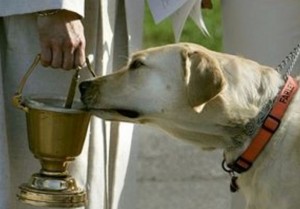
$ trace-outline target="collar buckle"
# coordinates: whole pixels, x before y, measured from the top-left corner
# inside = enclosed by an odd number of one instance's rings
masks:
[[[249,161],[241,156],[240,156],[232,163],[227,165],[230,169],[240,174],[241,173],[242,173],[250,169],[252,165],[252,162]]]

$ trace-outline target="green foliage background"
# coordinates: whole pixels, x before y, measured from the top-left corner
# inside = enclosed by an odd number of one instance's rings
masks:
[[[222,28],[221,24],[220,1],[218,0],[213,0],[213,10],[208,10],[206,9],[202,10],[206,26],[211,36],[209,37],[203,35],[201,31],[191,19],[189,18],[186,23],[181,37],[181,42],[189,42],[198,43],[204,46],[213,50],[220,51],[222,50]],[[144,35],[144,48],[152,47],[170,43],[174,43],[174,37],[172,29],[171,20],[167,19],[156,25],[153,19],[150,11],[147,6],[145,14]]]

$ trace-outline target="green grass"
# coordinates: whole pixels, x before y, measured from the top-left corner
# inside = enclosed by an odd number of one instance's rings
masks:
[[[209,37],[204,36],[200,30],[193,21],[189,18],[186,23],[183,30],[180,42],[191,42],[200,44],[204,46],[213,50],[220,51],[222,50],[222,29],[221,24],[220,5],[219,0],[213,0],[214,9],[210,10],[203,10],[203,15],[205,22],[207,28],[211,36]],[[144,39],[144,47],[146,48],[171,43],[175,41],[170,20],[167,19],[156,25],[155,24],[151,14],[147,6],[145,14]]]

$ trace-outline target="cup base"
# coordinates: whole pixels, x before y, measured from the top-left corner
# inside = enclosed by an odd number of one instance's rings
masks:
[[[86,192],[82,189],[78,188],[76,184],[75,179],[70,176],[48,176],[38,173],[40,174],[33,174],[30,179],[28,183],[23,184],[19,186],[20,191],[17,196],[19,200],[25,203],[36,206],[68,208],[85,206],[86,202]]]

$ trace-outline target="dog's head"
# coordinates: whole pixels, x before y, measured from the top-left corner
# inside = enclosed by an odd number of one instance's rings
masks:
[[[85,81],[80,84],[81,97],[84,104],[97,115],[105,119],[138,123],[151,122],[158,120],[181,120],[182,115],[177,112],[186,112],[187,115],[195,112],[200,112],[207,103],[214,98],[221,92],[225,82],[222,73],[216,61],[207,53],[205,48],[193,46],[186,44],[174,44],[140,51],[132,55],[127,65],[112,74],[91,80]]]

